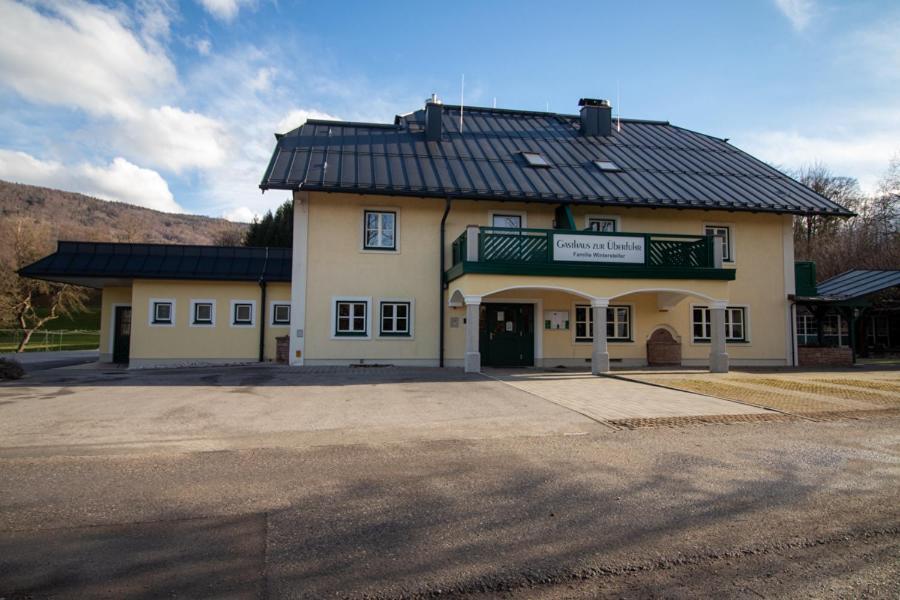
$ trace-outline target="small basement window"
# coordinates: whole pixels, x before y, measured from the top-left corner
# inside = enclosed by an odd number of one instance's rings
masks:
[[[552,166],[541,154],[534,152],[523,152],[521,153],[530,167],[537,167],[548,168]]]
[[[214,306],[212,302],[200,301],[196,301],[193,305],[193,325],[214,325]]]
[[[610,161],[606,160],[594,160],[593,163],[603,171],[608,172],[618,172],[622,170],[618,165]]]

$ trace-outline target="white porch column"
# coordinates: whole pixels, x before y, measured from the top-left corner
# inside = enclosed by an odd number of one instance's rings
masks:
[[[466,344],[465,361],[465,372],[470,373],[477,373],[481,371],[481,357],[479,349],[479,328],[481,296],[465,296],[466,314],[466,319],[465,340]]]
[[[591,368],[592,374],[597,375],[610,372],[610,366],[607,339],[607,309],[610,301],[606,298],[595,298],[591,300],[593,323],[593,340]]]
[[[710,319],[711,333],[709,361],[709,371],[715,373],[727,373],[729,369],[729,359],[726,349],[725,312],[727,303],[724,301],[715,301],[710,304]]]

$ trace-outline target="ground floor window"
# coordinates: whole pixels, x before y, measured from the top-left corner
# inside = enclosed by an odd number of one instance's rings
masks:
[[[725,332],[726,342],[747,342],[746,319],[747,308],[743,307],[726,307],[725,312]],[[692,310],[692,333],[694,342],[705,343],[711,341],[711,318],[710,309],[705,306],[694,306]]]
[[[866,337],[869,345],[887,348],[891,346],[890,327],[889,317],[885,315],[871,315],[867,324]]]
[[[356,337],[364,337],[368,335],[368,301],[337,300],[335,304],[335,314],[334,333],[337,336]]]
[[[213,301],[198,300],[192,301],[192,320],[191,324],[197,326],[210,326],[214,325],[215,313],[215,305]]]
[[[610,306],[606,308],[607,326],[607,341],[631,341],[632,315],[630,306]],[[575,305],[575,342],[591,342],[593,338],[593,319],[592,308],[588,305]]]
[[[407,301],[382,301],[380,304],[380,335],[385,336],[407,337],[411,335],[411,303]]]
[[[290,325],[290,311],[291,307],[290,304],[282,304],[276,303],[272,305],[272,325]]]
[[[151,299],[150,304],[150,324],[157,326],[170,326],[174,325],[175,319],[175,304],[174,300],[168,299]]]
[[[849,325],[847,320],[842,318],[840,314],[832,313],[825,316],[822,320],[822,339],[824,344],[828,346],[845,346],[849,345]]]
[[[818,328],[815,316],[812,314],[804,312],[802,313],[798,312],[797,317],[797,343],[802,346],[816,345],[818,342]]]
[[[237,326],[252,326],[254,323],[254,303],[249,301],[232,301],[232,325]]]

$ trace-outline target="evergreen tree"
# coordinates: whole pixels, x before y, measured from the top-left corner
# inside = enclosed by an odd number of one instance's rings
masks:
[[[250,224],[247,233],[244,238],[244,245],[255,247],[292,247],[292,239],[293,203],[289,200],[276,209],[274,213],[270,210],[260,219],[255,218]]]

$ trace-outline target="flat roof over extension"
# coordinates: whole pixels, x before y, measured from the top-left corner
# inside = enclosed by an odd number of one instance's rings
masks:
[[[291,248],[271,248],[152,244],[110,243],[60,241],[56,252],[21,269],[19,274],[32,278],[95,287],[129,284],[134,279],[199,280],[224,281],[248,281],[289,282],[291,277]]]

